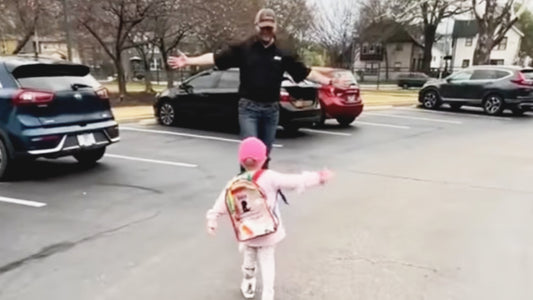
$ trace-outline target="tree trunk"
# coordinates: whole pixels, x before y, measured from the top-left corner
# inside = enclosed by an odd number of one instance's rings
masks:
[[[14,55],[19,54],[19,53],[24,47],[30,39],[34,34],[34,30],[31,30],[30,32],[29,30],[21,40],[17,41],[17,45],[15,49],[13,50],[12,54]]]
[[[385,43],[384,42],[382,50],[383,52],[383,56],[385,60],[385,78],[387,82],[389,79],[389,62],[387,48],[387,44]]]
[[[485,28],[482,29],[482,26],[480,26],[479,33],[479,38],[477,42],[473,60],[473,65],[486,65],[490,63],[490,57],[491,51],[493,47],[493,38],[491,33]]]
[[[422,66],[422,71],[427,74],[429,74],[431,70],[432,54],[432,49],[435,39],[437,27],[436,25],[429,24],[425,27],[424,32],[424,50]]]
[[[114,61],[115,68],[117,73],[117,78],[119,91],[119,95],[120,101],[124,101],[123,100],[127,92],[126,83],[125,71],[123,66],[122,63],[122,55],[119,51],[119,53],[117,53],[116,58]]]
[[[152,75],[150,69],[150,65],[149,61],[145,58],[143,60],[143,65],[145,72],[144,76],[145,86],[145,92],[150,93],[155,93],[155,92],[152,85]]]

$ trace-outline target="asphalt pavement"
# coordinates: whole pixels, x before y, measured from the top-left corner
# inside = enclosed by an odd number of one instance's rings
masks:
[[[329,185],[310,190],[303,194],[286,193],[291,204],[281,207],[288,235],[277,249],[276,299],[296,300],[328,299],[533,299],[533,184],[533,114],[522,117],[489,117],[476,110],[456,113],[447,110],[429,111],[414,107],[398,107],[365,112],[349,128],[339,128],[333,120],[323,128],[303,129],[298,135],[290,136],[279,131],[271,167],[279,171],[294,172],[330,167],[337,175]],[[216,238],[205,233],[205,214],[228,179],[238,171],[237,157],[238,135],[234,131],[189,127],[165,127],[144,120],[121,124],[121,142],[108,148],[106,156],[96,167],[82,168],[71,158],[38,161],[26,164],[13,181],[0,183],[0,299],[106,300],[131,299],[208,299],[225,300],[240,299],[240,255],[228,221],[222,221]]]

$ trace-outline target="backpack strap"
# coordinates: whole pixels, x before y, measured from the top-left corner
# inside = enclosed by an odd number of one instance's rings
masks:
[[[265,169],[261,169],[257,171],[253,174],[252,180],[255,184],[257,181],[263,173],[264,173]]]

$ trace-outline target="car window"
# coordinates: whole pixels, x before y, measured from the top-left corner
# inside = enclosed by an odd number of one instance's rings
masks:
[[[217,72],[214,72],[210,73],[204,73],[198,77],[196,77],[186,83],[197,89],[203,89],[214,88],[220,75],[221,74]]]
[[[459,72],[450,76],[450,80],[453,81],[461,81],[470,80],[470,79],[472,76],[472,71],[463,71]]]
[[[508,72],[500,70],[488,69],[484,69],[486,70],[475,70],[471,78],[471,80],[490,80],[499,79],[508,76],[509,74]]]
[[[227,72],[223,72],[219,81],[218,86],[220,88],[238,88],[239,86],[240,80],[239,76],[240,76],[239,72],[229,71]]]

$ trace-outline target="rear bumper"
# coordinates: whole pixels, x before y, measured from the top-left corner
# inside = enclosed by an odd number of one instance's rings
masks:
[[[67,156],[85,150],[104,147],[117,142],[120,140],[118,125],[114,120],[104,122],[92,123],[83,126],[77,125],[73,125],[49,128],[39,128],[23,130],[21,135],[14,137],[16,147],[15,156],[54,157]],[[85,145],[80,144],[78,136],[82,134],[92,134],[95,140]]]
[[[292,106],[281,103],[279,124],[283,126],[287,124],[297,124],[301,126],[312,125],[310,124],[316,123],[320,121],[321,112],[320,108],[315,108],[303,110],[295,110]]]
[[[513,106],[518,107],[522,109],[529,110],[533,110],[533,97],[527,96],[529,97],[518,97],[515,99],[506,99],[506,103]]]
[[[338,100],[328,104],[322,104],[325,109],[326,115],[328,118],[349,117],[358,117],[362,113],[364,106],[363,102],[361,101],[353,103],[342,103]]]

